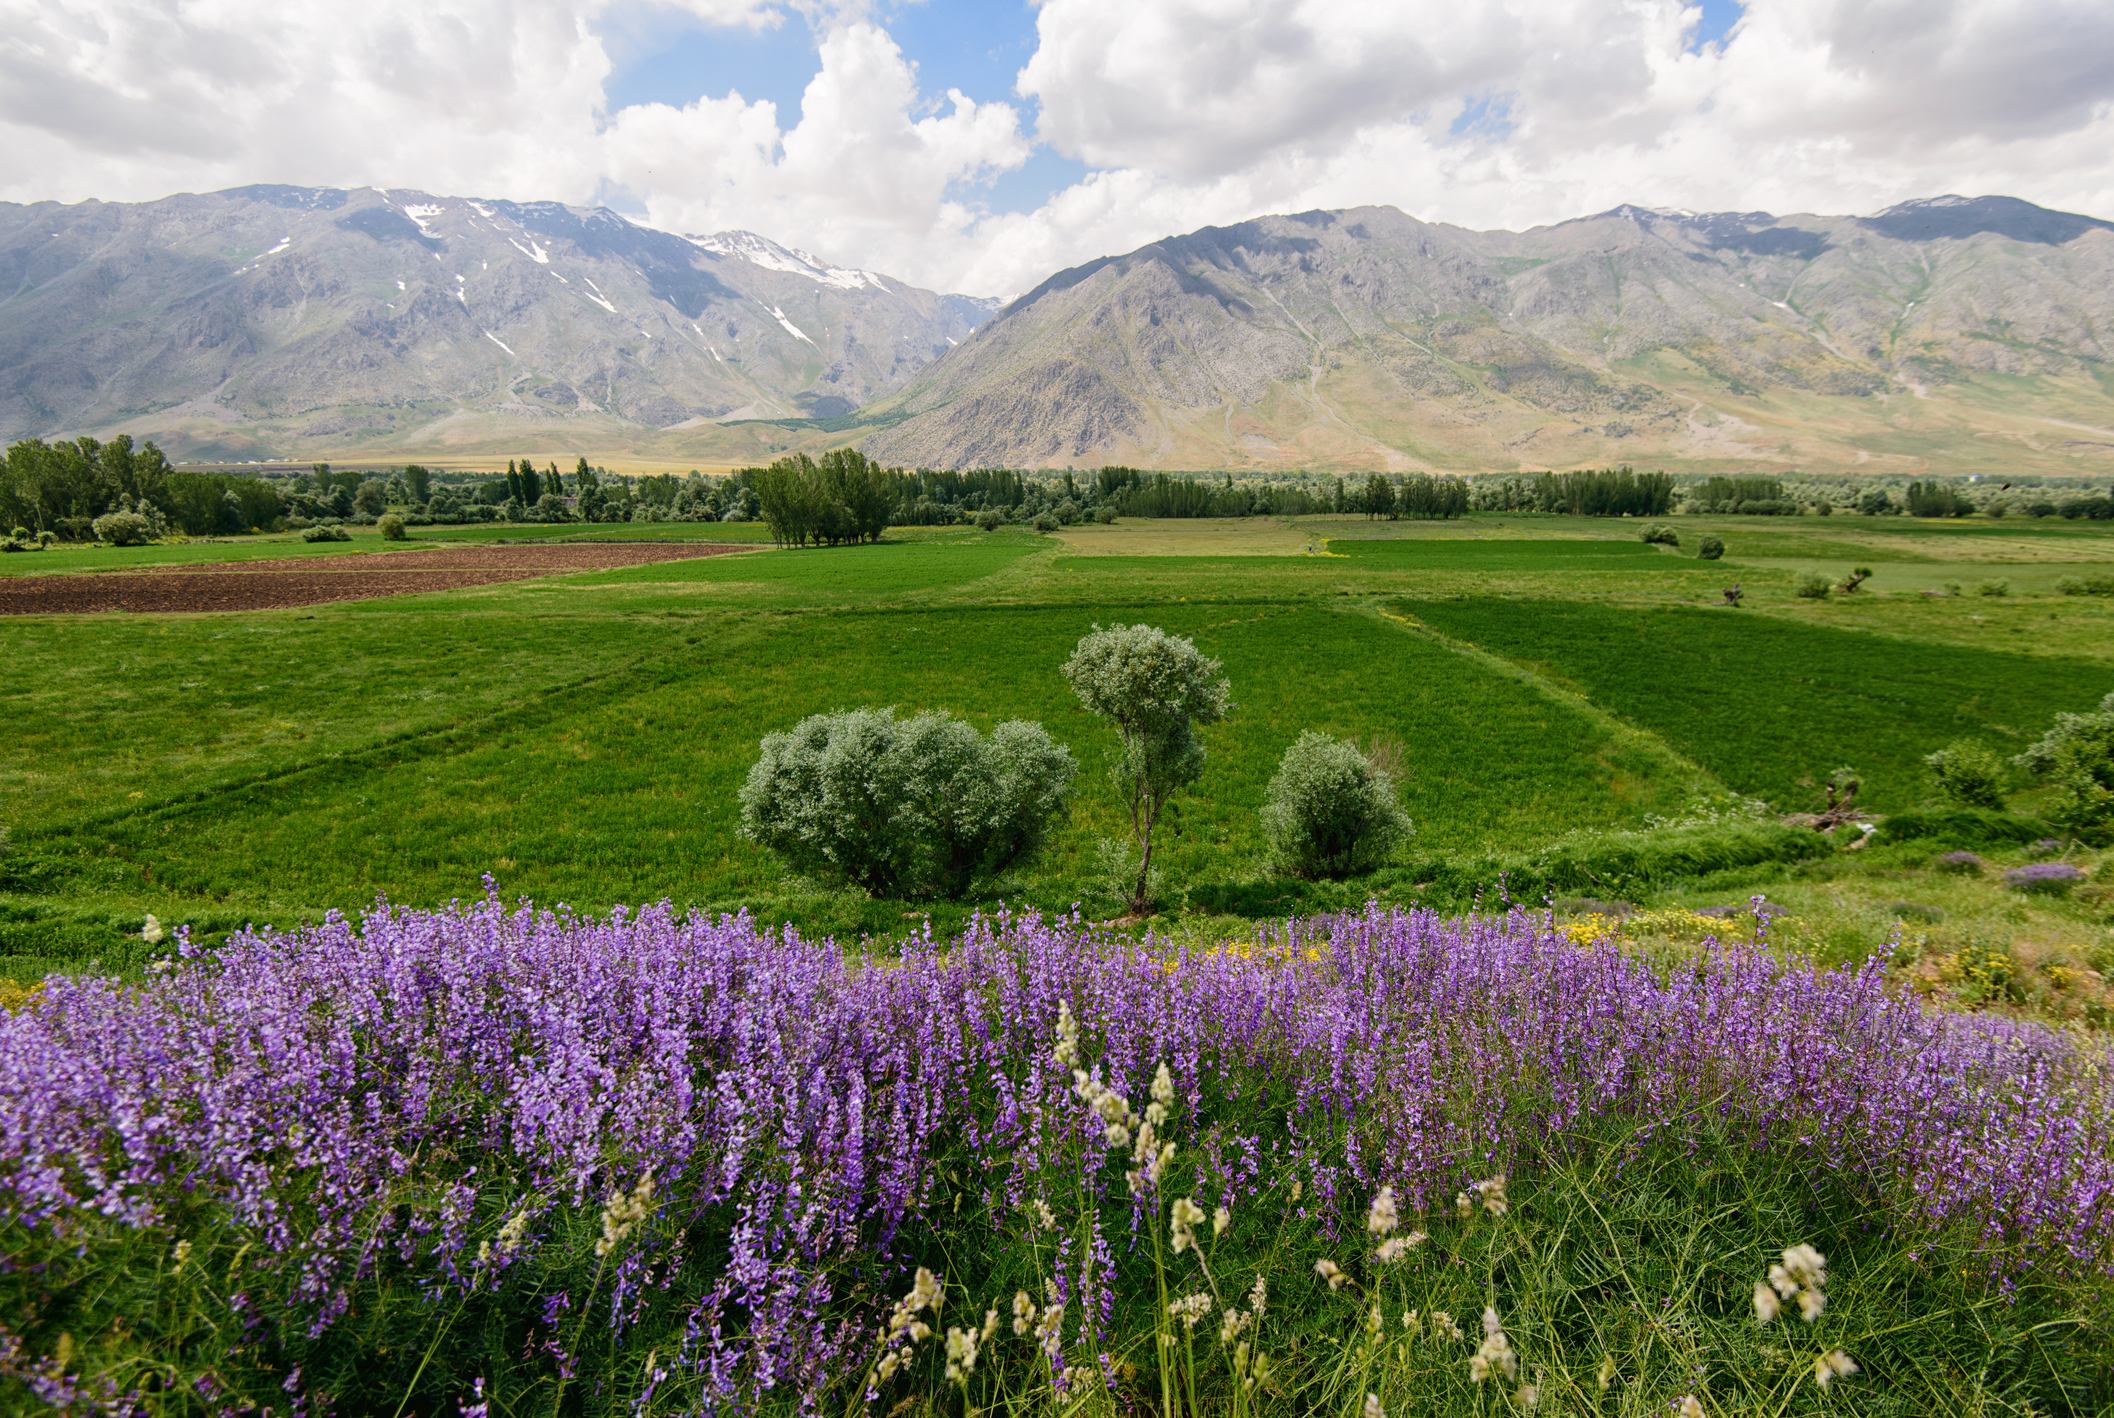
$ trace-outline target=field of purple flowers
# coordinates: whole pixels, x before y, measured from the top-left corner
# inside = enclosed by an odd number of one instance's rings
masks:
[[[1702,1412],[2090,1412],[2113,1400],[2105,1305],[2114,1272],[2114,1063],[2103,1042],[1990,1019],[1936,1015],[1889,993],[1878,967],[1824,971],[1742,944],[1656,965],[1549,929],[1546,915],[1448,919],[1374,909],[1199,952],[1143,944],[1074,920],[986,918],[894,956],[843,950],[742,918],[683,918],[665,907],[598,919],[487,900],[438,912],[379,909],[292,934],[249,933],[206,955],[184,951],[142,985],[59,976],[0,1026],[0,1391],[79,1411],[381,1413],[1489,1411],[1472,1357],[1490,1373],[1495,1318],[1517,1367],[1515,1402],[1554,1410],[1664,1414],[1696,1394]],[[1829,1307],[1809,1328],[1758,1327],[1750,1288],[1777,1252],[1810,1241],[1834,1257]],[[1804,1330],[1864,1371],[1829,1388],[1771,1344]],[[1370,1250],[1383,1193],[1418,1238],[1390,1254]],[[1165,1386],[1178,1352],[1192,1360],[1188,1404]],[[1477,1351],[1451,1316],[1490,1311]]]

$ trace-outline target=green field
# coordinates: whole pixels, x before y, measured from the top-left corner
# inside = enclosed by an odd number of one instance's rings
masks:
[[[657,899],[756,910],[821,928],[890,932],[926,908],[819,893],[737,836],[733,796],[763,735],[820,710],[866,705],[1042,721],[1086,768],[1070,823],[1042,862],[999,888],[1009,900],[1113,912],[1096,847],[1126,821],[1103,764],[1114,735],[1078,709],[1057,668],[1093,624],[1148,622],[1188,636],[1225,663],[1239,709],[1206,733],[1210,766],[1172,811],[1160,849],[1175,902],[1317,900],[1305,886],[1279,892],[1260,877],[1257,811],[1281,753],[1303,728],[1399,745],[1418,867],[1370,886],[1403,892],[1446,860],[1520,860],[1583,834],[1639,831],[1750,795],[1784,811],[1811,807],[1811,779],[1845,759],[1867,773],[1876,811],[1917,806],[1927,794],[1920,757],[1965,733],[2013,751],[2060,710],[2085,708],[2114,686],[2107,616],[2097,597],[1927,598],[1878,590],[1818,604],[1792,598],[1789,569],[1736,559],[1740,540],[1882,535],[1868,520],[1722,531],[1736,554],[1715,565],[1692,557],[1702,519],[1679,519],[1683,550],[1647,546],[1619,522],[1509,517],[1433,525],[1320,519],[1254,524],[1258,554],[1228,555],[1226,525],[1126,524],[1060,540],[1020,531],[898,530],[880,544],[664,563],[435,594],[240,615],[25,617],[0,620],[0,655],[21,668],[0,690],[12,734],[0,759],[0,971],[25,978],[90,957],[126,963],[145,913],[209,931],[364,907],[378,893],[415,905],[474,893],[488,871],[505,891],[592,907]],[[372,536],[348,544],[202,543],[142,549],[141,557],[180,561],[379,551]],[[78,550],[9,558],[4,571],[93,569],[130,553]],[[1951,527],[1923,540],[1896,523],[1917,572],[1959,566]],[[2091,564],[2114,544],[2065,528],[2033,530],[2069,564]],[[616,533],[755,540],[756,525],[658,524]],[[421,540],[521,538],[524,528],[418,528]],[[1707,610],[1727,579],[1743,579],[1749,610]]]
[[[1402,609],[1446,636],[1484,648],[1559,681],[1661,738],[1738,790],[1783,806],[1797,805],[1832,768],[1845,761],[1870,776],[1862,800],[1881,811],[1913,808],[1929,791],[1921,761],[1934,747],[1963,736],[1981,738],[2014,754],[2039,735],[2054,709],[2087,710],[2114,687],[2114,667],[1929,643],[1748,615],[1727,609],[1635,608],[1596,603],[1484,599],[1405,602]]]

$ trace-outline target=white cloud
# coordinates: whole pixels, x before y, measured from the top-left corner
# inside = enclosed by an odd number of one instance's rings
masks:
[[[1043,0],[1018,102],[929,94],[868,5],[817,0],[687,0],[677,7],[715,24],[815,23],[824,37],[799,120],[733,95],[604,111],[611,64],[594,27],[618,0],[368,0],[357,8],[272,0],[0,0],[0,198],[132,200],[259,181],[417,188],[447,194],[582,201],[616,190],[642,203],[654,224],[692,232],[744,226],[835,260],[946,290],[1019,291],[1062,266],[1202,225],[1306,207],[1390,203],[1431,220],[1524,227],[1633,201],[1704,209],[1866,211],[1915,195],[1993,192],[2114,216],[2114,6],[2066,0],[1754,0],[1725,43],[1687,51],[1699,13],[1670,0],[1396,0]],[[1037,139],[1097,170],[1031,212],[989,215],[975,205],[976,180],[1023,163]],[[1034,140],[1022,132],[1028,102],[1039,110]]]

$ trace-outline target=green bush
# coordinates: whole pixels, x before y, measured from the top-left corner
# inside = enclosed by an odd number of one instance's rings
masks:
[[[380,517],[376,524],[382,538],[391,541],[406,539],[406,522],[402,516],[391,513]]]
[[[1919,841],[1937,845],[1960,846],[2033,842],[2049,835],[2049,824],[2037,818],[1977,808],[1960,808],[1944,810],[1899,812],[1887,817],[1873,837],[1875,845]]]
[[[2107,695],[2096,712],[2084,714],[2059,713],[2043,738],[2013,761],[2057,789],[2058,806],[2049,819],[2097,846],[2114,840],[2114,694]]]
[[[2065,595],[2091,595],[2114,596],[2114,574],[2078,577],[2072,576],[2061,577],[2056,584],[2059,593]]]
[[[1793,590],[1796,597],[1809,599],[1824,599],[1830,594],[1831,584],[1826,575],[1816,572],[1802,572],[1794,579]]]
[[[336,542],[345,542],[350,540],[350,535],[342,527],[333,525],[318,525],[309,528],[302,533],[302,541],[309,543]]]
[[[1311,730],[1303,731],[1283,755],[1278,771],[1268,784],[1260,821],[1275,867],[1294,876],[1337,878],[1368,870],[1383,863],[1414,832],[1411,820],[1399,803],[1394,775],[1353,744]]]
[[[127,546],[144,545],[153,539],[150,521],[139,513],[128,511],[115,511],[95,518],[92,524],[97,539],[114,546]]]
[[[1961,739],[1926,757],[1923,762],[1930,768],[1942,796],[1959,806],[2000,811],[2004,808],[2003,792],[2007,776],[2005,764],[1997,754],[1973,740]]]
[[[1974,589],[1976,595],[1986,597],[2004,597],[2010,595],[2010,582],[2005,579],[1989,579],[1977,583]]]
[[[1500,888],[1513,900],[1532,903],[1552,894],[1636,899],[1637,895],[1716,873],[1769,864],[1787,864],[1829,857],[1836,849],[1826,836],[1806,829],[1759,822],[1736,823],[1624,833],[1596,834],[1520,855],[1463,855],[1422,860],[1393,874],[1408,878],[1419,894],[1431,900],[1462,902]]]
[[[1647,526],[1641,533],[1642,540],[1647,543],[1678,547],[1680,543],[1678,533],[1674,528],[1662,523],[1654,523]]]
[[[1077,769],[1069,750],[1053,741],[1040,725],[1016,720],[998,724],[988,738],[944,711],[927,711],[899,721],[892,710],[860,709],[810,716],[788,731],[770,734],[739,793],[742,835],[776,853],[792,871],[832,883],[853,885],[875,897],[956,899],[1033,858],[1066,815]]]
[[[1056,531],[1061,524],[1057,516],[1050,512],[1046,511],[1036,515],[1031,525],[1037,533],[1051,533]]]
[[[978,512],[972,520],[973,525],[980,530],[987,532],[993,531],[1004,524],[1004,515],[996,509],[987,508]]]
[[[1725,553],[1725,544],[1722,538],[1714,534],[1705,534],[1698,540],[1698,559],[1713,561],[1722,558]]]
[[[1117,510],[1113,505],[1102,505],[1094,510],[1093,519],[1097,524],[1108,525],[1115,523],[1118,515]]]

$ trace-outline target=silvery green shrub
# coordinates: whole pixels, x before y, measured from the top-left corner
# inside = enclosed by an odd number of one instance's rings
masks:
[[[115,546],[143,545],[152,539],[152,529],[147,518],[133,511],[121,510],[107,513],[94,519],[92,526],[97,539]]]
[[[1923,759],[1936,780],[1940,793],[1948,799],[1963,806],[2001,811],[2004,806],[2003,791],[2007,775],[2004,764],[1997,754],[1972,740],[1962,738]]]
[[[2048,817],[2090,843],[2103,844],[2114,840],[2114,694],[2107,695],[2096,712],[2084,714],[2060,713],[2042,739],[2012,761],[2057,789],[2057,805]]]
[[[1825,599],[1832,588],[1827,577],[1817,572],[1808,571],[1801,573],[1795,578],[1793,588],[1795,595],[1801,598],[1816,599]]]
[[[1725,550],[1725,545],[1721,537],[1714,534],[1705,534],[1698,542],[1698,558],[1705,560],[1716,560],[1723,557]]]
[[[1152,904],[1152,832],[1173,792],[1198,778],[1206,755],[1195,728],[1223,719],[1233,708],[1229,682],[1219,676],[1220,663],[1203,655],[1191,640],[1145,625],[1096,626],[1080,641],[1061,671],[1084,707],[1114,726],[1120,743],[1111,760],[1111,772],[1127,796],[1133,837],[1141,851],[1138,872],[1131,893],[1132,910],[1143,911]]]
[[[1266,790],[1266,802],[1259,815],[1276,866],[1301,877],[1340,877],[1379,866],[1414,832],[1410,817],[1400,805],[1393,776],[1374,764],[1355,745],[1309,729],[1288,748]]]
[[[760,756],[739,792],[742,835],[776,853],[792,871],[825,881],[853,885],[877,897],[954,899],[1031,859],[1065,817],[1078,768],[1070,753],[1039,725],[1015,720],[997,725],[987,737],[944,711],[928,711],[898,720],[893,710],[861,709],[814,715],[762,740]]]

